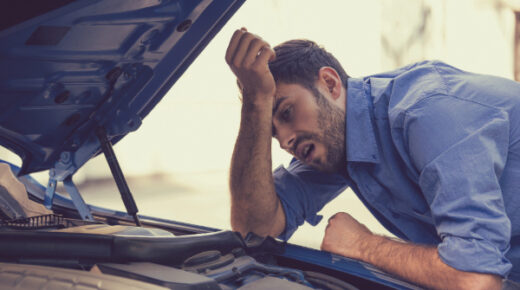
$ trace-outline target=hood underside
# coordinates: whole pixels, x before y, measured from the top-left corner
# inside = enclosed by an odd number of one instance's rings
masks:
[[[142,120],[162,98],[214,35],[240,6],[244,0],[81,0],[77,1],[49,1],[64,3],[59,7],[0,31],[0,144],[18,154],[24,160],[20,174],[55,168],[58,180],[72,174],[87,161],[101,151],[95,132],[100,126],[105,129],[112,144],[140,126]]]

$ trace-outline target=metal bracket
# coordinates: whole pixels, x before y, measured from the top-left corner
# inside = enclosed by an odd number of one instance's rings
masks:
[[[63,180],[63,184],[66,190],[69,194],[71,198],[73,203],[77,210],[82,220],[89,220],[93,221],[94,219],[91,213],[89,208],[81,196],[76,186],[73,182],[70,175]],[[58,181],[56,178],[55,169],[49,169],[49,179],[47,188],[45,193],[44,200],[44,206],[49,209],[52,209],[55,193]]]
[[[54,169],[50,169],[49,174],[49,179],[47,187],[44,198],[44,206],[48,209],[52,209],[53,200],[55,192],[57,185],[57,181],[54,177]]]
[[[68,176],[63,182],[65,188],[69,194],[74,204],[80,215],[83,220],[89,220],[93,221],[94,219],[90,211],[90,210],[81,196],[76,186],[73,182],[71,176]]]

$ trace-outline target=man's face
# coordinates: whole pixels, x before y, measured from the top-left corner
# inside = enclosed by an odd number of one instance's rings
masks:
[[[273,110],[273,135],[279,142],[281,147],[304,163],[322,171],[333,172],[340,172],[345,170],[346,161],[345,156],[345,114],[343,110],[331,101],[331,97],[325,91],[323,95],[318,88],[310,90],[298,84],[278,83]]]

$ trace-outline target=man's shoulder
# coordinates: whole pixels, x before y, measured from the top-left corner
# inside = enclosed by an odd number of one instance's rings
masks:
[[[395,69],[367,76],[367,78],[397,78],[401,76],[406,75],[412,74],[420,71],[431,70],[434,72],[439,73],[435,68],[448,68],[458,70],[458,69],[442,61],[438,60],[425,60],[421,61],[415,62]]]
[[[453,102],[466,103],[475,103],[487,107],[502,110],[511,110],[511,108],[518,105],[518,94],[520,91],[520,85],[515,81],[501,77],[477,73],[466,71],[437,60],[420,62],[404,67],[399,74],[394,76],[391,86],[389,102],[389,114],[409,111],[415,108],[421,109],[428,99],[434,99],[449,107]]]
[[[446,95],[449,90],[445,81],[444,72],[448,70],[457,70],[457,69],[441,61],[435,60],[430,60],[413,63],[395,70],[367,77],[370,84],[370,93],[374,101],[375,106],[383,106],[387,107],[390,119],[395,114],[406,111],[422,100],[433,95]]]

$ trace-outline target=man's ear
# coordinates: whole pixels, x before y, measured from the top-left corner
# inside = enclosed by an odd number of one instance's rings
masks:
[[[322,85],[330,94],[335,100],[341,96],[342,83],[341,78],[334,68],[326,66],[321,68],[320,69],[318,75],[318,83]]]

